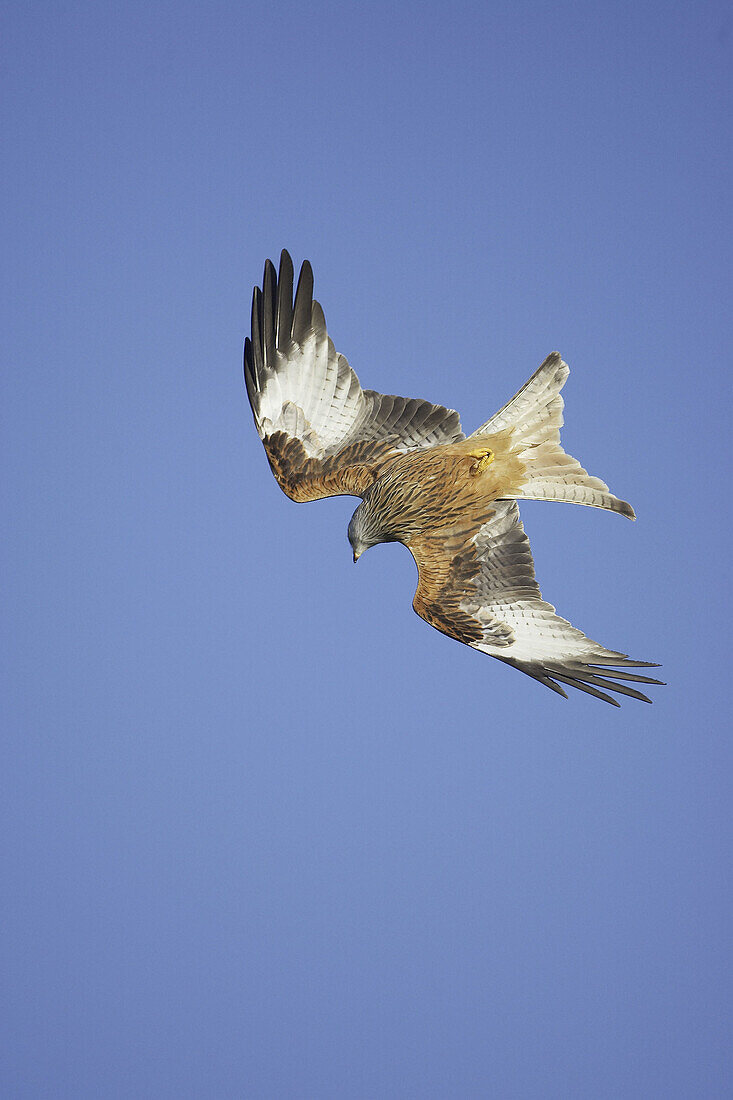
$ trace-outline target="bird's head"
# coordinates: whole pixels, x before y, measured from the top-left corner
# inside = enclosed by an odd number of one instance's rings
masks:
[[[355,563],[363,552],[372,546],[388,540],[381,530],[376,512],[370,505],[369,499],[364,499],[352,516],[348,529],[348,538],[353,551],[354,561]]]
[[[364,508],[363,500],[349,521],[349,540],[353,554],[353,561],[359,561],[364,550],[368,550],[382,540],[374,529],[373,518],[369,508]]]

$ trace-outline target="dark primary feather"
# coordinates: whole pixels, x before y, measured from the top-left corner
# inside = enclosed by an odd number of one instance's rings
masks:
[[[283,347],[287,338],[291,334],[293,313],[293,283],[294,275],[292,262],[288,253],[282,252],[277,283],[278,290],[276,320],[276,343],[278,347]]]
[[[303,342],[310,327],[314,283],[312,269],[310,263],[306,260],[302,264],[297,286],[291,331],[292,338],[299,344]],[[282,256],[287,257],[280,264],[287,263],[288,267],[292,268],[292,262],[288,254],[284,252]]]
[[[265,368],[275,369],[275,332],[274,321],[276,305],[275,300],[275,283],[276,279],[274,267],[270,261],[266,260],[263,279],[262,306],[262,331]]]

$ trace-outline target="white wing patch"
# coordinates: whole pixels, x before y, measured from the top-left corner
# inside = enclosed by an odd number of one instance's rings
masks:
[[[554,607],[543,600],[535,577],[530,545],[519,516],[518,505],[513,501],[497,501],[495,515],[480,528],[473,540],[481,563],[481,572],[475,580],[476,591],[460,603],[460,607],[483,626],[483,641],[472,643],[474,648],[511,664],[564,695],[557,682],[568,684],[617,705],[617,701],[605,692],[613,691],[649,702],[647,697],[621,680],[649,684],[661,682],[638,674],[618,670],[630,667],[655,667],[649,663],[632,661],[625,654],[604,648],[556,614]]]
[[[302,266],[294,303],[292,298],[293,270],[289,255],[283,251],[278,277],[269,261],[265,267],[262,290],[254,289],[252,313],[252,339],[245,342],[245,377],[257,429],[262,440],[280,430],[301,441],[309,458],[331,457],[350,444],[362,440],[393,440],[395,451],[402,452],[463,439],[458,412],[429,402],[362,390],[357,377],[344,356],[337,352],[328,334],[322,308],[313,298],[313,275],[307,260]]]

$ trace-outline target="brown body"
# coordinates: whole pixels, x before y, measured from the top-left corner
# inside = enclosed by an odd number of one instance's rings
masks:
[[[513,445],[511,429],[502,432],[403,455],[393,461],[368,492],[366,502],[379,510],[385,538],[403,542],[411,552],[418,568],[419,580],[413,603],[414,610],[435,628],[468,644],[483,640],[483,627],[460,607],[475,591],[474,581],[481,569],[474,540],[476,533],[494,514],[493,503],[498,499],[515,497],[526,480],[526,469]]]
[[[478,437],[401,455],[390,463],[369,491],[370,498],[378,500],[385,528],[395,538],[408,544],[415,538],[459,525],[476,529],[490,504],[496,499],[518,495],[526,479],[526,469],[517,449],[512,447],[511,429],[497,434]]]

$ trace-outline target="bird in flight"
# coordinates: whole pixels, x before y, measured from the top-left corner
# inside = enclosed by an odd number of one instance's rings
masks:
[[[379,542],[400,541],[410,550],[419,571],[413,606],[418,615],[445,634],[517,668],[563,696],[568,685],[618,706],[612,692],[651,702],[634,684],[662,683],[630,669],[657,666],[602,647],[555,613],[555,608],[543,600],[535,576],[530,545],[519,516],[518,500],[535,499],[570,502],[610,510],[634,520],[634,511],[564,451],[560,443],[563,402],[560,392],[570,370],[555,351],[506,405],[467,438],[462,432],[458,412],[429,402],[363,390],[356,375],[329,337],[322,308],[313,298],[313,273],[307,260],[302,266],[293,300],[294,269],[289,253],[282,251],[278,274],[268,259],[261,287],[253,291],[251,337],[244,341],[244,376],[255,423],[276,481],[289,497],[299,503],[340,494],[362,498],[347,528],[354,559]]]

